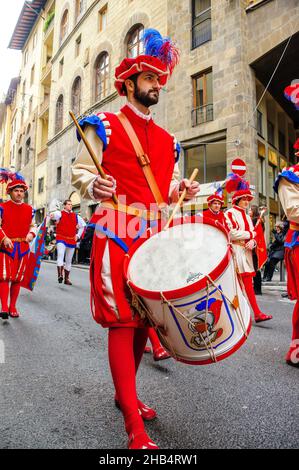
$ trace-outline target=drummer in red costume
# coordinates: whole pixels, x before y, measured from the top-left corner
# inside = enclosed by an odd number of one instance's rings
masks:
[[[203,212],[203,219],[208,218],[217,221],[223,225],[225,225],[225,217],[223,211],[222,213],[222,208],[224,204],[224,199],[222,193],[223,192],[217,191],[215,193],[211,195],[207,198],[208,208],[208,209]]]
[[[152,186],[148,182],[138,160],[131,140],[117,114],[103,112],[98,115],[85,118],[80,123],[85,129],[86,135],[105,171],[108,176],[108,181],[98,176],[89,156],[84,147],[80,152],[73,166],[73,183],[81,192],[82,196],[100,202],[93,246],[90,270],[92,311],[95,321],[109,328],[108,345],[109,362],[116,392],[115,399],[123,414],[130,449],[156,449],[157,445],[150,439],[145,430],[143,420],[150,420],[156,417],[156,411],[143,404],[137,397],[135,376],[143,354],[148,335],[148,327],[131,304],[131,296],[124,279],[123,268],[124,260],[129,247],[152,225],[160,224],[161,214],[152,191]],[[179,181],[174,178],[175,164],[178,147],[170,134],[154,123],[149,107],[158,103],[160,90],[166,83],[178,59],[177,49],[169,39],[163,39],[157,31],[149,30],[144,33],[145,54],[134,58],[125,58],[115,72],[116,79],[115,86],[120,96],[127,96],[127,103],[121,110],[122,116],[132,127],[150,161],[150,166],[165,205],[178,200],[180,191],[187,187],[187,199],[191,199],[198,191],[198,183],[189,184],[188,180]],[[111,200],[112,194],[116,194],[121,204],[116,207]]]
[[[253,287],[252,279],[255,274],[253,262],[252,250],[256,247],[255,233],[252,221],[246,211],[253,196],[246,181],[241,180],[241,187],[233,193],[232,201],[233,207],[226,211],[225,216],[231,242],[236,262],[238,273],[245,289],[248,300],[254,313],[256,323],[272,319],[272,316],[262,313],[257,303]],[[230,193],[227,183],[226,189]]]
[[[287,270],[288,295],[291,300],[296,300],[293,312],[292,325],[292,341],[288,352],[285,359],[288,364],[295,367],[299,367],[299,164],[284,169],[278,176],[274,186],[275,191],[277,192],[284,211],[290,224],[285,241],[285,262]],[[296,151],[295,155],[299,158],[299,138],[294,145]]]
[[[23,202],[28,187],[25,181],[21,175],[0,169],[0,176],[1,182],[5,182],[9,181],[7,185],[7,192],[10,196],[10,200],[0,204],[0,215],[1,219],[0,238],[0,286],[1,312],[0,316],[4,319],[11,317],[18,318],[20,314],[17,309],[16,305],[29,255],[29,244],[36,235],[36,230],[33,223],[34,211],[31,206]]]
[[[73,285],[69,279],[73,255],[76,247],[76,244],[80,239],[86,225],[83,219],[77,214],[72,211],[72,203],[69,199],[64,202],[64,207],[62,211],[55,211],[49,217],[57,222],[56,229],[57,266],[58,276],[58,282],[62,283],[64,273],[64,284],[69,285]]]

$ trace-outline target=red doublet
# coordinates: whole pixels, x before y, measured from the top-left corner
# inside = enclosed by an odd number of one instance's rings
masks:
[[[77,217],[76,213],[72,212],[68,212],[62,209],[61,213],[61,217],[57,224],[56,229],[56,243],[62,243],[69,247],[76,247]]]
[[[21,282],[24,273],[28,258],[29,249],[29,245],[25,240],[27,235],[30,231],[30,227],[32,222],[33,210],[31,206],[24,203],[18,204],[8,200],[0,205],[0,211],[2,222],[0,233],[0,239],[1,243],[0,250],[0,281],[6,281]],[[6,236],[11,239],[13,243],[13,249],[5,248],[2,242]]]
[[[94,238],[90,269],[91,289],[91,302],[94,319],[105,327],[118,326],[143,326],[138,314],[132,310],[128,300],[130,296],[123,272],[123,264],[126,253],[136,237],[140,237],[151,223],[146,220],[132,216],[99,206],[97,213],[97,223]],[[117,116],[110,113],[104,113],[111,126],[111,140],[103,156],[102,165],[106,173],[114,177],[117,183],[117,195],[121,203],[149,209],[151,204],[155,204],[154,198],[139,164],[132,144]],[[155,177],[164,201],[168,203],[168,194],[175,164],[173,137],[164,130],[154,123],[152,119],[148,121],[137,115],[126,105],[121,111],[127,116],[135,131],[145,152],[149,157],[152,171]],[[110,293],[113,292],[116,305],[111,305],[105,291],[103,279],[103,257],[107,258],[108,252],[111,280]]]
[[[225,217],[222,211],[220,211],[217,213],[216,213],[209,208],[203,212],[203,218],[204,220],[208,218],[218,222],[224,226],[226,227]]]

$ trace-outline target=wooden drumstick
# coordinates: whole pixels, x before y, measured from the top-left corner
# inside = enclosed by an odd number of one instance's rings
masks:
[[[172,213],[167,222],[163,230],[167,230],[175,215],[180,208],[187,193],[187,188],[185,188],[180,197],[177,203],[174,208]],[[197,175],[199,170],[197,168],[193,170],[192,174],[188,180],[190,184],[194,181]]]
[[[103,179],[108,180],[107,176],[102,167],[99,163],[95,154],[85,135],[83,130],[81,128],[75,116],[72,111],[68,111],[72,119],[76,126],[80,136],[82,139],[96,167],[100,175]],[[112,198],[114,203],[118,205],[118,200],[116,195],[114,194],[113,193]]]

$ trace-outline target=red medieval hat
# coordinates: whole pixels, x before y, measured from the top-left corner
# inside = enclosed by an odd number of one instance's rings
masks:
[[[13,188],[18,187],[22,187],[26,192],[28,189],[28,187],[23,177],[23,176],[18,173],[14,173],[7,170],[3,168],[0,168],[0,183],[7,183],[6,191],[8,195]]]
[[[251,200],[255,197],[253,195],[249,188],[247,189],[241,189],[235,192],[232,197],[232,203],[234,204],[240,199],[245,196]]]
[[[155,73],[159,76],[161,86],[165,85],[174,68],[179,63],[179,52],[173,42],[168,38],[163,38],[157,30],[149,29],[144,31],[143,39],[144,41],[144,54],[134,58],[125,58],[115,70],[115,87],[120,95],[124,97],[125,93],[123,87],[125,80],[136,74],[147,71],[151,71]]]
[[[207,198],[207,202],[209,206],[211,203],[216,201],[221,203],[222,206],[224,203],[224,199],[222,194],[215,192],[215,193],[211,195]]]

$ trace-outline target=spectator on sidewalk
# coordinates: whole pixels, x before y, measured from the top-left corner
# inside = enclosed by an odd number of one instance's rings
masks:
[[[262,278],[260,269],[258,267],[258,257],[256,252],[256,248],[254,248],[252,252],[254,271],[255,269],[255,275],[253,278],[254,289],[255,295],[262,295]],[[262,228],[264,232],[264,221],[261,215],[260,214],[259,209],[257,205],[251,205],[250,209],[249,210],[249,216],[251,217],[254,228],[261,217],[261,219],[260,223],[262,224]]]
[[[263,277],[263,281],[271,281],[274,273],[275,267],[278,263],[284,259],[284,244],[285,236],[284,227],[284,223],[280,221],[276,223],[274,230],[272,232],[274,237],[274,241],[270,244],[269,249],[268,259],[265,265],[264,273]]]

